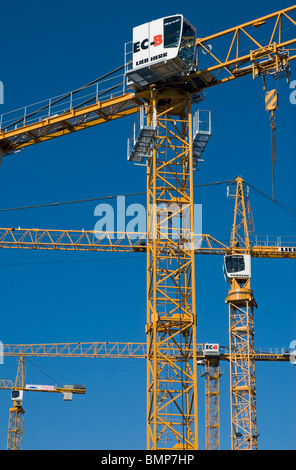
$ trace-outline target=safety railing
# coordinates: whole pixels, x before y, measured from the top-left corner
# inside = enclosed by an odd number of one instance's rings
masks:
[[[199,109],[200,110],[197,110],[193,118],[193,137],[197,134],[202,134],[210,136],[212,133],[212,127],[211,112],[212,111]]]
[[[250,238],[250,243],[252,247],[259,246],[271,247],[274,246],[279,247],[296,248],[296,236],[270,236],[252,235]]]
[[[0,130],[2,132],[24,127],[25,126],[36,123],[49,118],[52,118],[67,112],[91,105],[101,100],[106,100],[123,94],[124,90],[124,75],[120,74],[82,87],[70,92],[17,109],[0,115]]]
[[[125,74],[133,68],[133,42],[131,41],[126,43],[125,44]]]

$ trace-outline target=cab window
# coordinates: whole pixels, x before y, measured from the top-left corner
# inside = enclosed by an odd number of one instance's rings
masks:
[[[232,273],[244,271],[245,270],[245,266],[244,257],[242,256],[227,256],[226,259],[226,269],[228,273]]]
[[[175,16],[173,17],[165,18],[164,21],[164,48],[171,48],[178,47],[179,43],[181,27],[181,17],[179,16]]]
[[[182,34],[179,52],[178,55],[187,67],[191,67],[193,63],[194,58],[195,44],[196,39],[195,36],[195,32],[191,26],[185,21],[184,21]]]

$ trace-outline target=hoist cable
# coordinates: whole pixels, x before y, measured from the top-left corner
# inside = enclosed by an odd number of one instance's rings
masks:
[[[275,120],[273,113],[270,118],[271,124],[271,145],[272,153],[271,158],[272,156],[272,199],[274,203],[275,201],[275,188],[274,169],[274,165],[276,161],[276,153],[275,134],[276,127]]]
[[[145,195],[147,192],[137,192],[135,193],[129,193],[121,195],[113,195],[90,198],[77,200],[65,201],[35,205],[15,207],[13,208],[0,209],[0,212],[7,212],[11,211],[31,209],[48,207],[62,205],[67,205],[80,203],[91,202],[110,199],[115,199],[118,197],[129,197],[134,196]],[[194,185],[194,188],[201,187],[231,183],[235,183],[235,180],[228,180],[226,181],[222,181],[210,183],[206,183],[197,185]]]

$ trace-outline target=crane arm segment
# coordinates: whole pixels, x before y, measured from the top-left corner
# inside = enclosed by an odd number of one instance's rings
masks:
[[[14,389],[14,384],[11,380],[1,379],[0,380],[0,389],[5,389],[14,390],[15,388]]]
[[[57,357],[73,357],[96,358],[146,358],[146,343],[112,342],[79,342],[77,343],[60,343],[38,344],[25,344],[21,345],[17,344],[3,345],[3,352],[4,356],[18,356],[22,354],[26,356]]]
[[[295,50],[296,42],[296,4],[290,7],[209,36],[197,39],[196,43],[197,49],[197,69],[201,68],[191,79],[200,84],[200,88],[205,88],[229,81],[247,75],[251,75],[255,78],[261,75],[264,77],[268,74],[272,74],[275,78],[289,74],[289,63],[296,58]],[[207,61],[207,68],[202,64]]]
[[[67,105],[68,110],[55,110],[49,103],[45,110],[43,108],[40,117],[40,112],[30,113],[30,120],[28,117],[28,106],[20,111],[21,117],[11,123],[10,120],[4,121],[8,118],[8,114],[0,116],[0,155],[8,155],[28,146],[81,130],[137,113],[142,102],[140,93],[136,98],[135,93],[125,93],[120,96],[112,97],[98,101],[94,95],[92,104],[87,104],[83,106],[75,107],[71,105]]]
[[[83,251],[111,251],[122,252],[139,251],[146,251],[146,233],[105,232],[81,230],[61,230],[10,228],[4,228],[0,230],[0,247],[5,248],[43,249],[58,250]]]
[[[114,358],[112,359],[126,358],[145,359],[147,356],[147,344],[142,342],[135,343],[131,342],[79,342],[77,343],[58,343],[36,344],[7,344],[3,345],[3,353],[5,357],[21,356],[49,357],[80,358]],[[254,358],[259,361],[290,361],[290,351],[270,351],[256,351]],[[202,361],[205,357],[204,349],[205,345],[201,343],[196,345],[197,351],[197,358]],[[229,352],[228,347],[221,347],[220,360],[229,360]],[[175,355],[179,353],[178,349],[171,346],[166,350],[162,353],[169,354],[173,361]],[[16,389],[12,381],[0,380],[0,388],[11,388]],[[85,393],[82,389],[76,389],[76,393]],[[65,387],[63,391],[73,391]],[[55,391],[60,391],[61,388],[56,387]]]
[[[84,251],[125,252],[146,252],[146,248],[147,234],[138,232],[103,232],[88,230],[60,230],[38,229],[12,228],[0,228],[0,248],[13,248],[32,249],[51,250]],[[244,253],[244,247],[236,247],[232,249],[208,234],[195,235],[195,243],[194,250],[196,254],[216,255],[235,254]],[[289,246],[281,246],[274,243],[267,245],[256,245],[251,247],[250,253],[252,257],[261,258],[296,258],[296,243],[289,243]],[[184,242],[180,243],[177,239],[175,242],[175,249],[180,250],[185,249]]]

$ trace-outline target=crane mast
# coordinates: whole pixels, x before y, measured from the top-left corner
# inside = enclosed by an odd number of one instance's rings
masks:
[[[151,154],[147,164],[147,212],[148,216],[147,231],[147,419],[147,449],[171,448],[192,450],[198,448],[197,407],[196,331],[193,221],[192,131],[191,96],[180,91],[152,89],[149,110],[149,121],[156,119],[156,131]],[[172,344],[178,348],[178,358],[174,360],[167,354]],[[176,221],[183,221],[184,227],[176,227]],[[171,103],[163,107],[159,104],[163,101]]]
[[[205,356],[204,365],[205,366],[201,376],[205,378],[205,450],[220,450],[220,378],[223,374],[220,367],[220,358],[219,345],[211,345],[206,344],[204,352]],[[210,346],[212,347],[210,353],[208,353],[209,347]]]
[[[22,448],[23,433],[24,419],[25,412],[22,406],[22,396],[21,399],[17,399],[13,400],[13,407],[10,408],[9,417],[8,435],[7,446],[7,450],[21,450]],[[23,389],[24,387],[25,366],[24,359],[23,355],[19,355],[19,359],[17,373],[15,383],[15,388]]]
[[[250,261],[250,249],[247,206],[246,202],[245,187],[242,178],[238,177],[237,179],[234,214],[234,219],[231,237],[231,247],[234,254],[229,257],[234,263],[234,267],[228,271],[226,266],[226,274],[233,277],[227,279],[231,286],[226,299],[229,312],[229,351],[230,373],[231,419],[231,444],[233,450],[257,450],[257,430],[256,395],[255,375],[254,346],[254,310],[257,306],[250,283],[251,274],[246,262]],[[236,246],[242,246],[244,254],[239,255],[235,254]],[[240,262],[246,265],[239,267]]]

